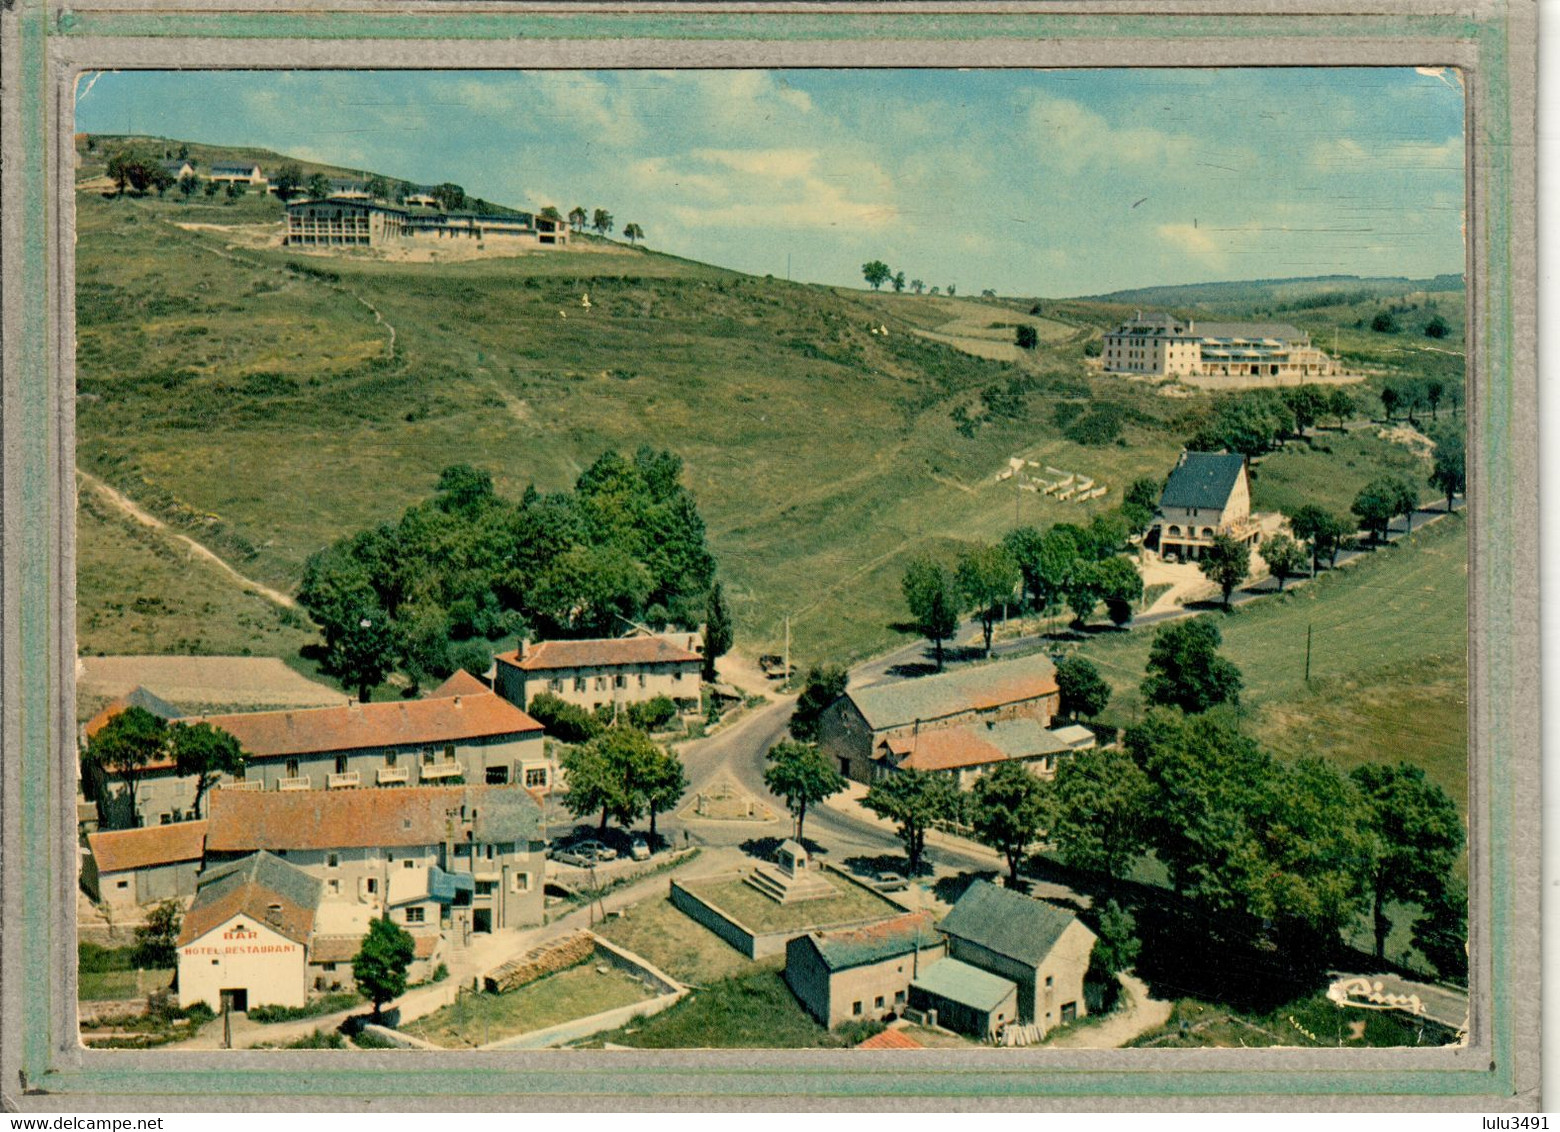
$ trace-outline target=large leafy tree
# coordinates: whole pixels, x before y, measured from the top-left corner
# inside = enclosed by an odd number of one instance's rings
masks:
[[[1098,605],[1101,595],[1100,575],[1097,564],[1077,559],[1069,571],[1063,589],[1063,595],[1067,605],[1074,615],[1074,625],[1080,628],[1084,626]]]
[[[769,749],[763,780],[771,792],[784,799],[794,820],[794,835],[798,842],[802,841],[807,808],[845,789],[846,781],[814,743],[791,740],[783,740]]]
[[[1260,552],[1272,576],[1277,579],[1281,592],[1287,579],[1298,575],[1305,569],[1306,551],[1290,536],[1280,533],[1269,537],[1261,543]]]
[[[1244,680],[1238,668],[1217,652],[1223,638],[1215,622],[1209,616],[1170,623],[1157,629],[1151,643],[1146,675],[1141,687],[1144,698],[1149,704],[1176,707],[1189,714],[1202,713],[1222,703],[1236,703]]]
[[[219,781],[222,774],[237,775],[244,770],[246,755],[239,741],[232,734],[203,721],[193,724],[173,722],[167,730],[168,746],[175,763],[176,773],[182,777],[193,777],[197,780],[194,807],[197,818],[201,816],[203,799],[208,790]]]
[[[1383,960],[1391,922],[1385,908],[1392,900],[1426,905],[1439,896],[1450,882],[1465,839],[1464,828],[1454,802],[1440,787],[1428,780],[1423,769],[1403,761],[1394,765],[1364,764],[1349,772],[1364,801],[1365,827],[1370,836],[1367,882],[1371,895],[1376,957]]]
[[[1119,747],[1084,750],[1060,761],[1052,789],[1054,813],[1049,838],[1067,865],[1106,877],[1113,885],[1126,877],[1133,863],[1147,848],[1148,824],[1153,797],[1150,783],[1133,759]]]
[[[636,244],[638,240],[644,238],[644,232],[642,228],[638,223],[630,222],[625,225],[622,231],[625,238],[628,239],[631,245]]]
[[[600,812],[599,834],[606,834],[609,820],[614,820],[627,829],[649,809],[649,798],[655,785],[664,782],[667,769],[660,761],[667,755],[641,729],[619,724],[606,729],[585,744],[571,749],[564,755],[561,764],[568,776],[569,792],[564,802],[572,815],[582,817]],[[679,798],[687,786],[684,782],[676,791]]]
[[[1462,880],[1452,877],[1422,905],[1422,915],[1416,919],[1412,932],[1412,944],[1433,964],[1440,978],[1461,982],[1466,980],[1468,972],[1468,940],[1467,925],[1468,903],[1466,885]]]
[[[991,655],[994,629],[1000,609],[1013,599],[1021,579],[1018,566],[1010,554],[1001,545],[976,547],[965,551],[959,558],[956,576],[967,606],[976,612],[981,620],[985,652]]]
[[[923,557],[911,562],[902,580],[902,590],[916,631],[932,642],[938,671],[942,670],[944,662],[943,642],[953,637],[958,631],[962,611],[959,586],[951,572],[946,567],[932,559]]]
[[[351,612],[327,656],[327,668],[347,685],[356,688],[360,702],[368,703],[374,690],[393,669],[402,651],[402,641],[396,625],[384,611],[374,606],[364,605]]]
[[[652,838],[657,837],[657,814],[671,810],[687,791],[688,783],[685,769],[679,757],[670,749],[657,747],[655,753],[635,760],[640,778],[631,785],[643,796],[649,819],[649,832]]]
[[[1009,531],[1003,538],[1001,544],[1019,569],[1024,588],[1030,596],[1032,607],[1038,610],[1043,608],[1045,597],[1045,586],[1040,574],[1040,562],[1044,541],[1042,533],[1034,526],[1023,526]]]
[[[882,284],[891,278],[892,272],[886,263],[880,260],[873,260],[862,264],[862,272],[865,280],[874,290],[878,290]]]
[[[961,798],[951,778],[945,775],[913,769],[901,769],[872,784],[861,802],[866,808],[898,825],[898,834],[905,848],[911,875],[920,873],[927,832],[936,821],[955,818],[960,808]]]
[[[614,229],[614,216],[607,210],[603,208],[596,208],[593,213],[591,224],[592,228],[601,236],[606,236]]]
[[[164,756],[167,742],[167,724],[162,718],[137,705],[131,705],[112,717],[88,740],[86,758],[106,777],[117,777],[126,790],[128,821],[138,825],[137,792],[139,784],[149,766]]]
[[[1320,559],[1326,558],[1332,565],[1346,537],[1352,533],[1352,526],[1345,520],[1315,505],[1307,504],[1297,509],[1290,519],[1290,527],[1294,537],[1303,541],[1310,552],[1312,575],[1317,572]]]
[[[183,902],[175,897],[159,903],[147,912],[144,922],[134,930],[135,945],[133,959],[138,967],[157,969],[177,967],[178,955],[178,943],[183,917]]]
[[[1403,512],[1406,503],[1411,507],[1415,496],[1411,488],[1395,477],[1380,477],[1372,481],[1359,491],[1350,509],[1378,543],[1385,541],[1392,518]]]
[[[298,195],[303,186],[304,180],[301,168],[295,163],[288,162],[279,167],[272,179],[279,199],[285,203]]]
[[[1095,564],[1093,568],[1095,584],[1111,618],[1118,625],[1125,625],[1132,618],[1135,605],[1143,598],[1144,584],[1141,574],[1131,560],[1123,556],[1112,556]]]
[[[1071,656],[1061,662],[1056,669],[1061,714],[1071,719],[1092,718],[1100,713],[1110,701],[1111,689],[1094,665],[1084,657]]]
[[[1431,485],[1445,494],[1447,512],[1455,510],[1455,497],[1466,492],[1465,446],[1461,433],[1449,431],[1437,438],[1432,470],[1429,481]]]
[[[588,215],[583,206],[575,205],[567,215],[568,224],[577,232],[582,232],[588,220]]]
[[[1326,416],[1337,418],[1339,432],[1344,431],[1347,421],[1358,409],[1353,395],[1346,389],[1341,386],[1334,386],[1328,394],[1327,399]]]
[[[1327,394],[1317,386],[1307,384],[1283,390],[1282,398],[1293,415],[1295,431],[1298,435],[1313,427],[1327,409],[1328,403]]]
[[[1206,577],[1220,587],[1225,608],[1229,610],[1232,592],[1250,575],[1250,545],[1225,534],[1215,535],[1211,546],[1205,548],[1199,561],[1199,568]]]
[[[972,789],[969,810],[969,818],[977,837],[985,844],[1003,854],[1008,866],[1008,887],[1017,889],[1020,885],[1019,872],[1030,846],[1050,821],[1050,800],[1046,783],[1019,762],[1008,760],[977,779]]]
[[[802,691],[799,695],[789,725],[791,737],[804,742],[816,742],[819,737],[819,721],[822,713],[845,692],[848,682],[848,671],[841,665],[814,665],[807,673]]]
[[[372,1001],[375,1018],[381,1017],[384,1006],[404,993],[407,988],[407,973],[415,955],[415,943],[409,933],[384,916],[373,920],[352,962],[353,976],[359,990]]]
[[[332,195],[332,187],[330,179],[322,173],[316,173],[309,177],[306,186],[307,195],[312,200],[324,200]]]
[[[732,646],[734,638],[733,622],[725,600],[721,583],[717,580],[710,589],[705,610],[704,650],[704,680],[712,682],[716,679],[716,664],[719,658],[727,653]]]

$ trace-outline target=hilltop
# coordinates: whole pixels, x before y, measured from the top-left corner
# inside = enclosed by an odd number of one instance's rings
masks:
[[[1118,302],[1007,299],[900,295],[759,278],[612,241],[478,262],[413,264],[299,254],[249,238],[281,220],[274,197],[233,202],[78,195],[78,463],[219,554],[250,579],[294,591],[306,556],[340,536],[391,519],[430,494],[441,468],[461,461],[489,469],[503,494],[563,489],[606,448],[666,447],[681,456],[738,620],[739,649],[769,652],[788,618],[799,660],[854,658],[899,640],[900,575],[916,553],[950,556],[961,542],[996,539],[1016,522],[1080,521],[1119,502],[1118,493],[1081,506],[1019,492],[994,476],[1018,454],[1120,487],[1139,476],[1162,476],[1208,404],[1204,396],[1172,397],[1088,367],[1084,346],[1122,314]],[[193,591],[183,579],[202,568],[155,555],[99,513],[80,528],[93,569],[80,580],[82,651],[241,651],[292,655],[303,624],[295,612],[262,608],[239,591],[226,609],[212,579]],[[1257,504],[1303,491],[1338,509],[1383,469],[1420,475],[1419,458],[1401,444],[1352,433],[1343,459],[1287,452],[1258,477]],[[1343,343],[1386,375],[1461,370],[1460,338],[1430,355],[1408,334],[1389,340],[1344,325]],[[284,155],[188,143],[202,161],[283,160]],[[1293,319],[1319,336],[1339,328],[1334,314],[1318,308]],[[1041,331],[1038,351],[1011,348],[1012,327],[1027,322]],[[1081,418],[1110,420],[1115,433],[1086,437],[1070,426]],[[1460,323],[1460,295],[1436,295],[1446,316]],[[299,162],[309,172],[356,176],[363,172]]]

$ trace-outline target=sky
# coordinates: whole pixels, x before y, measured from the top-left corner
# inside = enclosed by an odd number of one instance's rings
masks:
[[[638,222],[650,247],[748,272],[840,285],[862,285],[861,264],[875,258],[930,286],[1056,297],[1151,285],[1334,274],[1424,277],[1463,270],[1464,96],[1456,73],[1408,68],[1124,70],[366,71],[117,72],[84,75],[78,87],[76,130],[250,146],[423,183],[453,181],[479,197],[520,208],[606,207],[621,225]]]

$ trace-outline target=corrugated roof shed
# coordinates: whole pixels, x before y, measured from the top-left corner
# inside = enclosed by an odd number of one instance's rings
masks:
[[[1170,476],[1160,500],[1159,508],[1173,508],[1223,510],[1237,481],[1244,471],[1244,459],[1240,454],[1222,453],[1185,452]]]
[[[1054,664],[1045,655],[1035,655],[963,667],[935,675],[850,690],[846,693],[873,730],[878,731],[1036,699],[1057,693]]]
[[[813,933],[806,937],[816,950],[826,968],[833,971],[875,963],[898,956],[911,955],[917,950],[937,943],[931,913],[918,912],[895,917],[865,927]]]
[[[1031,966],[1036,966],[1044,960],[1060,937],[1077,920],[1073,914],[1053,905],[978,879],[964,893],[938,927],[943,934],[963,939]]]
[[[947,1000],[982,1011],[993,1011],[1009,996],[1016,992],[1016,983],[952,958],[944,958],[926,968],[912,981],[911,986]]]

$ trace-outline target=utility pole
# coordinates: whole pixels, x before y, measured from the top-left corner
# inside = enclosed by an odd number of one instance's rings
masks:
[[[1308,621],[1307,632],[1305,666],[1305,683],[1309,685],[1311,664],[1312,638],[1312,624]]]
[[[789,615],[786,615],[784,621],[784,633],[783,666],[782,670],[785,682],[788,686],[791,679],[791,669],[789,657],[790,653],[790,638]]]

